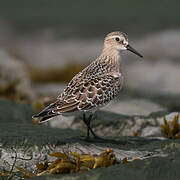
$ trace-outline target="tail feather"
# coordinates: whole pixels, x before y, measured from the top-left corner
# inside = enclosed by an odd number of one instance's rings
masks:
[[[55,115],[50,115],[42,117],[39,117],[33,116],[33,118],[39,118],[38,123],[39,124],[44,123],[50,120],[52,119],[50,118],[57,116],[57,114],[53,114]]]
[[[48,121],[53,117],[60,115],[59,114],[55,112],[53,112],[53,108],[55,107],[55,104],[52,104],[50,105],[43,110],[39,113],[32,116],[33,119],[38,119],[38,123],[43,123]]]
[[[31,117],[35,120],[35,122],[39,123],[43,123],[48,121],[52,119],[51,118],[59,115],[64,113],[68,113],[78,110],[77,107],[79,103],[79,102],[74,101],[70,103],[64,102],[59,102],[59,100],[55,101],[57,102],[51,104],[39,113]]]

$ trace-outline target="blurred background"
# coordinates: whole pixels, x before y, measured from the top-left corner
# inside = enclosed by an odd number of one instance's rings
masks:
[[[103,40],[106,34],[113,31],[122,31],[127,33],[131,45],[144,55],[144,59],[140,60],[137,56],[128,52],[123,52],[122,70],[125,77],[125,83],[119,98],[115,102],[108,106],[105,110],[125,114],[139,114],[145,115],[157,111],[180,111],[180,105],[179,101],[180,93],[180,14],[179,9],[180,5],[180,1],[176,0],[153,0],[149,1],[139,0],[110,0],[80,0],[76,1],[68,0],[4,0],[0,0],[0,95],[1,99],[8,99],[33,104],[35,111],[39,111],[43,106],[53,100],[63,89],[67,83],[74,75],[91,62],[99,55],[103,47]]]

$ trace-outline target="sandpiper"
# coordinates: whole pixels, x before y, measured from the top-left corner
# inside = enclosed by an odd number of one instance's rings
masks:
[[[88,66],[76,75],[75,75],[61,94],[57,98],[55,102],[51,104],[43,110],[38,114],[33,116],[33,118],[39,118],[38,122],[42,123],[46,122],[50,120],[55,116],[66,114],[78,111],[82,112],[84,122],[87,126],[87,138],[91,137],[90,136],[90,132],[96,138],[98,137],[91,128],[90,123],[94,113],[97,109],[102,107],[109,103],[113,99],[118,95],[122,86],[123,82],[123,77],[120,71],[120,66],[121,58],[120,53],[124,50],[129,50],[137,55],[142,58],[143,56],[139,53],[133,48],[129,45],[127,37],[125,33],[117,31],[108,34],[105,38],[104,43],[104,47],[100,56]]]

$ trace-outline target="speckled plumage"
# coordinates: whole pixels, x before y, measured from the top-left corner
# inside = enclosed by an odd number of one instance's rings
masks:
[[[104,43],[104,47],[102,52],[100,56],[88,66],[76,75],[75,75],[61,94],[57,98],[55,102],[51,104],[47,107],[41,112],[33,117],[34,118],[40,117],[40,122],[45,122],[50,118],[62,114],[69,113],[77,111],[82,111],[83,113],[90,112],[94,112],[98,108],[102,107],[108,103],[118,95],[123,83],[123,77],[120,71],[120,50],[126,50],[128,45],[127,37],[124,33],[118,32],[112,32],[105,37]]]
[[[69,83],[62,93],[58,96],[57,100],[49,106],[43,111],[38,115],[43,115],[44,117],[54,115],[73,112],[74,111],[93,111],[100,107],[105,105],[118,95],[123,82],[123,78],[119,71],[119,67],[117,68],[115,64],[110,61],[107,56],[103,58],[99,58],[75,76],[73,78]],[[106,61],[110,63],[108,65]]]

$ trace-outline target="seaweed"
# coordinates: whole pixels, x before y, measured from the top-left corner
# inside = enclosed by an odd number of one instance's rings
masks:
[[[69,82],[75,74],[79,73],[85,66],[77,63],[71,62],[70,62],[63,68],[58,67],[54,67],[47,69],[42,69],[31,67],[30,66],[27,68],[30,76],[30,79],[35,83],[39,83],[56,82]]]
[[[168,121],[167,122],[166,117],[163,118],[164,124],[161,125],[161,129],[164,136],[170,139],[180,139],[180,125],[178,121],[179,117],[179,115],[175,115],[172,121]]]
[[[16,167],[17,170],[21,173],[23,178],[30,178],[34,176],[40,176],[50,174],[56,174],[75,173],[85,171],[101,167],[107,167],[115,164],[118,163],[115,157],[113,150],[109,149],[105,149],[107,150],[99,155],[80,154],[75,152],[58,152],[49,154],[49,156],[55,157],[56,158],[54,161],[50,162],[46,161],[41,163],[36,163],[36,169],[33,173],[20,167]]]
[[[19,83],[19,81],[17,80],[6,80],[6,83],[0,83],[0,97],[3,98],[9,99],[17,102],[25,102],[29,101],[29,98],[24,94],[17,90],[17,86]]]

